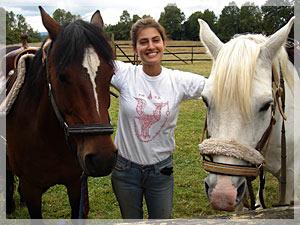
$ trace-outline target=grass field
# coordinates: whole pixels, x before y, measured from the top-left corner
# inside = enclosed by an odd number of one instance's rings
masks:
[[[202,169],[201,162],[201,158],[199,154],[198,146],[204,119],[205,109],[204,104],[199,100],[189,100],[181,104],[179,117],[175,135],[176,137],[176,149],[174,153],[174,172],[175,184],[174,191],[173,218],[201,218],[202,216],[220,213],[215,211],[209,206],[204,189],[204,179],[207,173]],[[94,219],[106,219],[121,218],[117,202],[111,188],[110,176],[102,178],[89,178],[89,186],[90,208],[89,218]],[[59,185],[49,189],[43,197],[43,214],[44,218],[70,218],[70,211],[65,188]],[[211,61],[206,61],[187,65],[183,63],[164,63],[164,66],[185,71],[189,71],[207,76],[209,75],[211,66]],[[278,192],[277,193],[278,186],[273,177],[268,176],[267,181],[266,194],[267,206],[276,203]],[[110,109],[110,113],[114,127],[116,128],[118,111],[118,99],[112,98],[112,103]],[[26,208],[20,208],[18,202],[16,212],[9,218],[29,218]],[[257,186],[257,181],[254,185]]]

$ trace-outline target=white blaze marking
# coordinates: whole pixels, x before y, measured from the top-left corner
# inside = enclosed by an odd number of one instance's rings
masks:
[[[83,61],[83,67],[85,67],[88,71],[89,76],[93,87],[94,94],[96,105],[97,110],[99,114],[99,107],[98,96],[96,90],[96,84],[95,80],[97,75],[98,68],[100,65],[100,61],[97,54],[93,48],[91,47],[90,47],[86,49]]]

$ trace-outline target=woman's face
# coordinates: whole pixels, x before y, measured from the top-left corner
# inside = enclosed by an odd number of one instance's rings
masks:
[[[137,41],[136,48],[134,49],[140,58],[144,66],[145,65],[153,65],[160,64],[160,63],[162,59],[165,46],[164,41],[163,41],[161,36],[157,29],[150,27],[149,28],[145,28],[141,30],[138,36]]]

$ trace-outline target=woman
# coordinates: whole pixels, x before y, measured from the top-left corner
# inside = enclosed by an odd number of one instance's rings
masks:
[[[139,19],[131,28],[131,37],[134,50],[141,60],[142,65],[137,66],[116,61],[116,70],[111,82],[120,91],[120,104],[117,133],[115,139],[119,154],[115,168],[112,173],[112,186],[120,207],[123,219],[143,219],[142,201],[144,196],[148,211],[149,219],[166,218],[171,218],[173,193],[173,180],[172,153],[175,147],[174,134],[179,108],[179,104],[182,100],[200,97],[205,83],[205,78],[199,75],[165,68],[161,66],[166,37],[164,29],[161,25],[151,18]]]

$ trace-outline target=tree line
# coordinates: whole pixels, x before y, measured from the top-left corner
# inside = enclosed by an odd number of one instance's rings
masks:
[[[215,33],[216,32],[222,41],[228,41],[234,35],[240,33],[262,33],[266,35],[272,34],[286,23],[294,14],[294,10],[295,0],[267,0],[265,4],[260,7],[251,2],[246,2],[239,8],[235,2],[233,1],[223,8],[219,17],[212,11],[208,9],[201,11],[197,11],[191,14],[187,19],[181,9],[175,4],[168,4],[164,7],[164,11],[160,15],[158,22],[165,28],[169,39],[176,40],[199,40],[199,28],[198,19],[200,18],[206,21]],[[7,44],[18,43],[20,38],[20,33],[27,33],[30,42],[34,42],[41,41],[42,38],[38,32],[33,30],[22,15],[18,14],[16,15],[12,12],[6,12],[6,40]],[[109,33],[113,34],[115,40],[129,40],[131,26],[139,19],[151,16],[147,15],[140,16],[135,14],[131,17],[130,13],[124,9],[117,24],[113,25],[106,25],[105,30]],[[52,14],[53,18],[61,24],[67,23],[75,20],[80,19],[80,15],[75,15],[63,9],[58,9]],[[293,32],[289,35],[293,37]]]
[[[239,8],[235,2],[233,1],[223,8],[218,18],[214,12],[208,9],[201,11],[197,11],[192,14],[186,19],[184,14],[176,4],[168,4],[160,15],[158,22],[165,28],[169,38],[173,40],[199,40],[199,26],[198,19],[201,18],[207,22],[215,33],[217,33],[222,41],[227,41],[231,39],[233,35],[241,33],[262,33],[266,35],[270,35],[287,23],[290,18],[294,15],[294,6],[295,2],[292,0],[268,0],[265,4],[260,7],[248,1]],[[124,10],[117,25],[108,25],[106,28],[107,31],[113,33],[116,40],[130,40],[130,28],[137,20],[141,18],[137,15],[133,15],[131,19],[128,10]],[[143,18],[149,15],[145,15],[141,17]],[[290,36],[293,36],[293,32],[291,32]],[[273,6],[277,4],[278,6]]]
[[[42,41],[43,37],[42,36],[38,31],[34,31],[32,27],[27,23],[25,17],[21,14],[16,14],[12,11],[9,12],[4,10],[3,8],[0,8],[0,10],[6,12],[0,14],[6,15],[6,44],[12,44],[19,43],[20,41],[21,34],[27,34],[28,38],[28,40],[30,43]],[[63,9],[56,9],[52,15],[54,19],[62,25],[73,21],[77,19],[81,19],[80,15],[74,15],[70,12]]]

